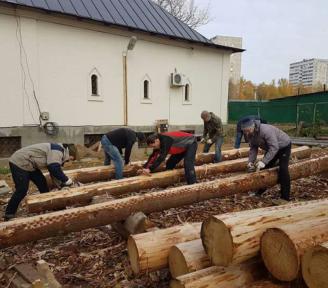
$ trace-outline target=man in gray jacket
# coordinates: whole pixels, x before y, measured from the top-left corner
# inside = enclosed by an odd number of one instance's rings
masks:
[[[62,171],[62,167],[64,163],[75,158],[76,158],[76,150],[73,144],[40,143],[25,147],[15,152],[9,159],[9,164],[15,186],[15,191],[9,201],[5,211],[4,221],[7,221],[15,217],[16,212],[20,203],[27,194],[29,187],[29,182],[32,181],[37,187],[41,194],[49,191],[46,179],[41,171],[41,169],[47,168],[52,178],[63,187],[73,185],[73,181],[66,176]]]
[[[255,167],[257,171],[265,168],[272,168],[279,159],[279,181],[281,188],[281,199],[278,201],[274,201],[280,204],[290,200],[290,177],[288,169],[290,155],[291,153],[291,141],[288,135],[281,130],[271,125],[265,124],[261,124],[259,120],[247,120],[240,124],[243,131],[249,140],[250,150],[248,168],[250,171]],[[258,147],[265,151],[263,159],[255,164],[258,152]],[[261,189],[257,194],[262,194],[266,189]]]

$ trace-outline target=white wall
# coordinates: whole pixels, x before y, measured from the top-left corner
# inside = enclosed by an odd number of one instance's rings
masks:
[[[33,96],[32,85],[28,75],[29,70],[42,111],[50,112],[50,120],[62,126],[109,125],[123,125],[123,64],[122,53],[129,41],[129,37],[94,31],[72,26],[58,24],[26,17],[20,17],[23,48],[19,49],[20,35],[15,16],[0,14],[0,77],[2,92],[0,98],[0,127],[7,127],[37,124],[38,114]],[[128,70],[128,95],[129,125],[138,126],[153,125],[157,119],[169,119],[171,125],[186,125],[201,124],[200,113],[204,109],[212,111],[221,116],[225,123],[227,119],[227,108],[229,65],[229,53],[207,48],[189,47],[179,47],[160,43],[153,37],[152,41],[138,40],[134,50],[129,51],[127,58]],[[170,88],[169,75],[176,69],[187,76],[191,86],[191,105],[184,105],[183,100],[183,88]],[[101,101],[90,101],[90,74],[95,68],[100,77]],[[146,104],[142,102],[143,82],[146,76],[150,80],[151,102]],[[23,88],[25,71],[25,93]]]

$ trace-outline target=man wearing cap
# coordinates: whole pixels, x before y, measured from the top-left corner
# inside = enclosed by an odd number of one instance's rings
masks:
[[[15,186],[15,191],[9,201],[5,211],[4,221],[7,221],[15,217],[16,212],[20,203],[26,195],[28,191],[30,181],[32,181],[37,187],[41,194],[42,193],[49,192],[49,188],[46,179],[41,171],[41,169],[47,168],[51,177],[55,179],[58,184],[59,182],[61,187],[70,186],[74,184],[72,179],[67,177],[62,170],[63,163],[76,158],[76,150],[73,144],[40,143],[25,147],[15,152],[9,159],[9,164]]]
[[[189,133],[184,132],[180,131],[172,131],[159,134],[155,134],[151,135],[147,138],[147,145],[154,149],[147,162],[145,163],[144,168],[141,173],[145,175],[149,175],[155,171],[166,158],[170,154],[170,158],[166,162],[166,170],[170,170],[174,169],[179,162],[184,158],[184,164],[185,176],[186,180],[189,185],[193,184],[197,182],[196,178],[196,174],[194,166],[195,164],[195,158],[197,150],[197,140],[195,136]]]
[[[221,161],[221,147],[223,143],[223,127],[221,119],[213,113],[207,111],[203,111],[201,114],[201,118],[203,119],[204,123],[204,127],[203,136],[201,140],[201,143],[205,143],[203,151],[204,153],[208,153],[212,145],[215,144],[215,150],[214,163],[217,163]]]
[[[125,149],[124,154],[124,159],[125,165],[128,165],[130,161],[130,157],[133,145],[137,140],[143,141],[145,137],[143,133],[139,132],[136,132],[131,129],[127,128],[119,128],[109,132],[102,137],[101,142],[105,155],[104,165],[110,165],[111,160],[113,161],[115,168],[115,173],[116,179],[123,179],[123,167],[124,165],[122,157],[122,149]]]
[[[281,189],[281,199],[274,201],[276,204],[283,204],[290,200],[290,177],[288,169],[290,155],[291,153],[291,141],[288,135],[281,130],[271,125],[265,124],[261,124],[259,120],[246,120],[241,123],[241,128],[249,140],[250,150],[248,165],[248,170],[261,170],[267,168],[272,168],[279,160],[279,166],[278,179]],[[258,152],[258,147],[265,151],[264,158],[255,164]],[[260,189],[257,194],[260,195],[265,192],[265,189]]]
[[[250,120],[259,120],[261,123],[266,124],[267,124],[267,121],[263,119],[262,120],[259,116],[253,115],[249,115],[247,116],[241,117],[237,123],[236,130],[236,137],[234,147],[235,149],[239,149],[240,147],[241,142],[243,135],[245,139],[246,144],[249,141],[246,139],[244,134],[241,128],[241,123]]]

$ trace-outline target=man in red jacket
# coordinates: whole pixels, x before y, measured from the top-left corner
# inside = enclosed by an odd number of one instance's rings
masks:
[[[142,172],[145,175],[150,175],[150,173],[154,172],[166,158],[169,153],[170,157],[166,163],[166,170],[170,170],[174,169],[179,162],[184,159],[185,178],[188,184],[193,184],[197,182],[195,170],[194,166],[195,158],[197,150],[197,141],[195,136],[189,133],[178,131],[173,132],[169,132],[158,134],[153,134],[147,138],[147,145],[155,150],[153,152],[146,163]]]

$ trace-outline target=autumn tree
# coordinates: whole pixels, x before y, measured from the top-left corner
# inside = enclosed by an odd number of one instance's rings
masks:
[[[253,100],[255,97],[255,90],[256,86],[250,81],[245,79],[246,78],[241,77],[240,84],[240,99],[247,100]]]
[[[210,18],[209,13],[209,1],[207,4],[206,8],[202,8],[196,5],[194,0],[152,0],[166,10],[171,14],[188,25],[192,28],[197,28],[210,22]]]
[[[278,80],[278,92],[280,97],[290,96],[293,95],[293,87],[286,78],[282,78]]]

